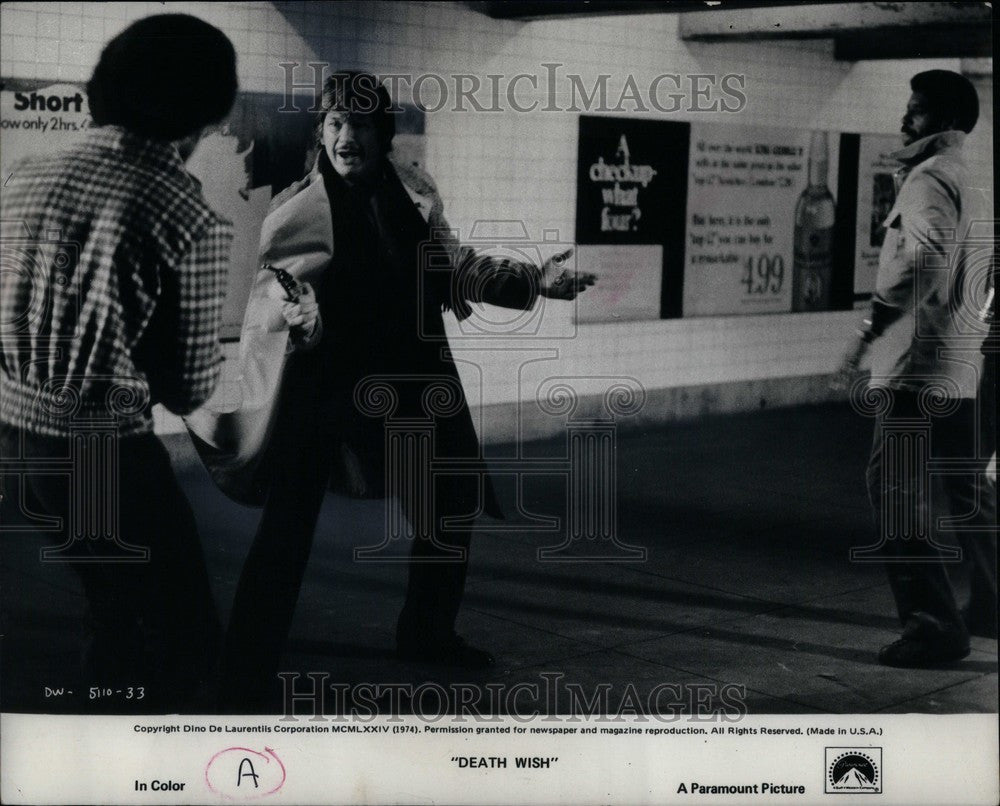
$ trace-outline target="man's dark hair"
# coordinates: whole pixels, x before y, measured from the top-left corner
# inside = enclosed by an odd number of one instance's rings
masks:
[[[320,112],[317,124],[317,141],[321,146],[323,123],[326,113],[332,111],[344,112],[355,115],[368,115],[373,116],[384,152],[390,151],[396,129],[392,102],[388,92],[375,76],[369,73],[356,71],[339,71],[332,74],[325,80],[320,101]]]
[[[910,83],[912,91],[923,95],[933,113],[946,121],[953,121],[956,128],[967,133],[973,129],[979,117],[979,100],[975,88],[966,77],[958,73],[946,70],[930,70],[913,75]]]
[[[232,43],[219,29],[195,17],[182,14],[164,14],[138,20],[112,39],[104,48],[86,89],[93,121],[98,125],[118,125],[144,136],[161,140],[178,140],[194,134],[204,127],[224,119],[232,107],[237,89],[236,58]]]

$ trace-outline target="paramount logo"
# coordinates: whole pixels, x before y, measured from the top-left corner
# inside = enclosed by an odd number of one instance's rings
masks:
[[[858,748],[826,747],[826,768],[825,793],[882,793],[881,768],[881,748],[871,747]]]

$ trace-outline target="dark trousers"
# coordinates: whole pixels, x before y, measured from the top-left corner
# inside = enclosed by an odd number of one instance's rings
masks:
[[[981,475],[992,451],[983,432],[975,399],[958,400],[955,410],[941,416],[928,416],[928,408],[915,393],[894,390],[891,408],[877,419],[867,478],[876,524],[888,526],[880,534],[888,575],[901,620],[907,631],[922,634],[966,632],[948,572],[949,563],[926,541],[915,536],[916,523],[924,522],[930,539],[942,544],[948,527],[938,525],[941,518],[958,519],[952,527],[971,575],[970,612],[995,616],[997,601],[996,530],[996,486]],[[953,460],[952,472],[947,472],[947,463],[942,461],[933,474],[928,474],[928,461]],[[894,436],[886,443],[888,432]]]
[[[224,647],[221,689],[223,706],[231,710],[266,705],[277,690],[279,666],[291,626],[314,535],[316,523],[339,443],[331,436],[313,433],[289,437],[277,455],[273,478],[258,529],[240,577]],[[442,532],[438,526],[441,517],[467,513],[465,487],[446,476],[435,481],[431,502],[417,497],[402,503],[409,523],[431,522],[433,539],[415,537],[411,542],[408,586],[397,628],[397,642],[431,642],[447,640],[452,635],[465,584],[470,536],[468,528]],[[425,509],[433,501],[431,512]]]
[[[69,563],[81,582],[88,605],[90,634],[84,660],[84,686],[142,687],[143,699],[128,703],[117,701],[118,706],[168,711],[203,710],[212,704],[209,695],[222,636],[193,512],[176,480],[166,450],[154,435],[122,437],[117,442],[117,494],[110,495],[96,480],[96,464],[83,460],[78,466],[87,469],[78,474],[51,473],[52,462],[64,465],[71,449],[69,439],[33,435],[16,429],[2,428],[2,451],[6,458],[22,457],[28,464],[37,461],[40,472],[48,464],[50,473],[28,471],[23,508],[31,514],[59,518],[62,528],[49,533],[58,555],[50,561]],[[100,519],[97,507],[117,508],[118,540],[129,548],[116,547],[102,534],[96,538],[68,540],[73,502],[73,485],[84,485],[90,504],[82,509],[89,519]],[[145,561],[134,561],[136,548],[148,550]]]

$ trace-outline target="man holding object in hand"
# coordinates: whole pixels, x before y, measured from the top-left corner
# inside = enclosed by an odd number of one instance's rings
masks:
[[[431,468],[411,459],[408,493],[399,501],[412,528],[407,596],[396,626],[396,650],[401,659],[469,669],[490,667],[494,660],[488,651],[467,645],[454,628],[465,584],[471,521],[480,510],[501,517],[455,363],[447,349],[443,313],[450,309],[460,321],[471,314],[470,304],[486,303],[528,311],[540,297],[569,300],[594,282],[594,276],[561,270],[568,251],[539,266],[481,255],[458,243],[444,218],[441,199],[431,178],[415,166],[391,158],[395,122],[388,93],[370,73],[335,73],[325,83],[317,123],[318,156],[311,174],[276,197],[262,231],[260,257],[315,285],[320,315],[315,331],[303,312],[310,334],[288,362],[271,450],[263,515],[237,588],[224,654],[223,689],[229,709],[266,707],[277,687],[280,660],[292,621],[323,497],[332,475],[348,492],[368,497],[386,496],[386,429],[382,419],[371,414],[377,400],[391,408],[393,417],[426,424],[433,431],[435,455],[482,469],[466,475],[432,474]]]

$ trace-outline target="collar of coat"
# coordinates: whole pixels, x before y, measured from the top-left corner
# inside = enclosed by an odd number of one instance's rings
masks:
[[[892,153],[892,157],[907,166],[912,167],[934,155],[947,151],[953,151],[961,148],[966,136],[964,132],[956,130],[948,130],[916,140],[907,146]]]
[[[333,256],[334,240],[329,200],[320,167],[321,152],[310,174],[288,187],[273,199],[261,230],[260,258],[288,271],[298,280],[309,282],[317,290],[324,280],[325,270]],[[389,153],[383,164],[383,171],[394,171],[411,201],[431,230],[441,238],[441,242],[456,266],[463,259],[462,246],[451,231],[443,213],[443,202],[431,177],[418,166],[395,159]],[[451,309],[460,322],[471,314],[471,309],[462,298],[449,298],[441,303],[445,310]]]

